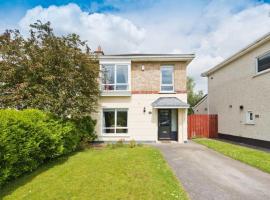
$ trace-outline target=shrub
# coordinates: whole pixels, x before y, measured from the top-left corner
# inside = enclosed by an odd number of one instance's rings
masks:
[[[63,120],[51,114],[43,112],[38,110],[30,109],[20,111],[9,109],[4,110],[0,110],[0,186],[9,181],[27,172],[30,172],[46,161],[71,152],[75,150],[86,133],[87,127],[90,130],[89,135],[93,134],[93,129],[94,123],[88,121],[88,125],[82,126],[83,122],[81,124],[77,124],[73,121]]]
[[[129,145],[130,148],[133,148],[137,146],[136,141],[134,140],[130,140]]]
[[[95,119],[94,121],[90,116],[86,116],[79,119],[75,120],[74,121],[76,125],[78,130],[80,131],[82,140],[85,142],[91,142],[96,139],[97,136],[96,135],[94,131],[96,123]]]
[[[115,144],[116,147],[124,147],[125,145],[124,144],[125,140],[123,139],[119,139]]]

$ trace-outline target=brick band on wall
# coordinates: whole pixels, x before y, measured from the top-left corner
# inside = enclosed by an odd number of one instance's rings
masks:
[[[158,94],[161,92],[159,91],[134,91],[136,90],[132,91],[132,94]],[[178,90],[174,92],[177,94],[187,93],[187,91],[185,90]]]

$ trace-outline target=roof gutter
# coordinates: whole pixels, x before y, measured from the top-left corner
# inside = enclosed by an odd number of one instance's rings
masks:
[[[267,41],[270,40],[270,32],[269,32],[259,39],[252,43],[246,47],[240,50],[240,51],[226,59],[222,62],[209,70],[201,74],[202,77],[207,77],[212,74],[216,71],[224,67],[228,64],[232,62],[238,58],[244,55],[262,44]]]
[[[191,62],[195,57],[195,55],[193,54],[185,54],[181,55],[175,55],[157,56],[121,56],[112,56],[108,55],[100,56],[99,59],[101,60],[110,59],[114,60],[115,59],[130,60],[135,62],[144,61],[184,61]]]

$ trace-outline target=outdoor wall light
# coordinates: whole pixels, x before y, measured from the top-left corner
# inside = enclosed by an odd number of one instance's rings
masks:
[[[144,106],[143,113],[147,112],[146,111],[146,108]]]
[[[239,106],[240,110],[243,110],[245,108],[243,107],[245,106],[241,105]]]

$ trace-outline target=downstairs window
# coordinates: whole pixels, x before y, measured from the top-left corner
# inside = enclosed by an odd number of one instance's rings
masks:
[[[128,110],[126,109],[103,109],[103,133],[106,134],[127,134],[128,132]]]

